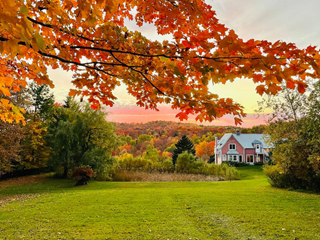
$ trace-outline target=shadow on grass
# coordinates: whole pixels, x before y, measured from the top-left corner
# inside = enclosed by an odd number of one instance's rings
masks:
[[[0,188],[0,197],[17,195],[26,194],[38,194],[61,193],[79,191],[102,190],[113,189],[121,191],[124,189],[133,188],[173,188],[189,188],[205,186],[206,187],[218,187],[221,181],[204,182],[151,182],[117,182],[95,181],[93,180],[89,181],[88,185],[80,186],[75,186],[77,180],[56,178],[52,176],[48,176],[39,182],[4,187]],[[226,180],[221,182],[227,182]],[[187,185],[184,183],[188,183]],[[0,184],[1,187],[1,181]]]
[[[58,178],[51,176],[47,176],[38,182],[27,183],[16,185],[9,186],[5,186],[1,187],[4,182],[0,183],[0,196],[7,196],[25,194],[34,194],[57,193],[61,193],[70,191],[95,190],[110,188],[116,188],[115,184],[111,183],[107,184],[104,182],[89,181],[89,184],[84,186],[75,186],[77,180],[68,179],[64,179]]]
[[[33,181],[32,182],[24,181],[21,182],[21,178],[17,178],[17,180],[13,185],[8,184],[4,181],[0,182],[0,196],[9,196],[25,194],[36,194],[57,193],[61,193],[73,191],[103,190],[110,189],[116,189],[118,190],[130,188],[183,188],[197,186],[197,187],[204,186],[217,187],[219,186],[218,182],[188,182],[188,185],[183,184],[183,182],[170,182],[170,184],[163,182],[107,182],[89,181],[88,185],[82,186],[75,186],[76,180],[56,178],[51,174],[44,175],[39,175],[36,177],[42,179],[37,182]],[[247,166],[238,168],[240,175],[240,179],[243,180],[261,179],[266,178],[262,170],[262,166]]]

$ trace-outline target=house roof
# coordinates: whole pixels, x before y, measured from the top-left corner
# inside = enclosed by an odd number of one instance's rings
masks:
[[[232,155],[238,155],[239,154],[236,150],[232,149],[230,149],[227,153],[227,154]]]
[[[252,143],[253,144],[262,144],[262,142],[258,140],[255,139]]]
[[[231,136],[232,136],[240,143],[242,147],[246,149],[249,148],[254,148],[253,143],[260,143],[262,146],[262,148],[271,148],[265,142],[263,138],[264,136],[264,134],[239,134],[227,133],[218,141],[217,148],[220,149],[224,146]]]
[[[232,135],[232,133],[228,133],[224,134],[222,138],[219,140],[218,139],[217,148],[222,148]]]

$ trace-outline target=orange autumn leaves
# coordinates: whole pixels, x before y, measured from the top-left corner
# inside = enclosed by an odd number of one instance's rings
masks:
[[[0,97],[0,120],[11,123],[15,120],[16,122],[22,121],[22,123],[24,123],[24,119],[22,114],[24,110],[16,106],[10,102],[10,100],[3,97]],[[14,83],[13,79],[9,77],[4,77],[0,72],[0,96],[5,96],[10,97],[11,95],[10,89],[12,91],[16,91],[20,90],[20,88],[14,84]]]
[[[215,141],[209,141],[211,142],[204,141],[200,143],[195,147],[196,152],[196,156],[207,161],[209,160],[210,156],[214,155],[216,153],[214,152],[215,146]]]
[[[181,120],[187,119],[190,114],[196,115],[198,121],[210,121],[228,114],[234,115],[236,125],[240,124],[245,114],[242,106],[229,99],[224,99],[209,91],[209,84],[224,83],[239,77],[251,78],[257,85],[257,94],[275,94],[281,90],[281,83],[285,82],[288,88],[297,88],[302,94],[306,89],[306,78],[318,78],[320,74],[320,57],[318,49],[311,47],[299,49],[292,43],[279,42],[274,43],[257,40],[244,41],[236,33],[219,22],[213,9],[202,0],[193,1],[185,0],[176,1],[158,0],[58,0],[38,1],[32,0],[18,1],[2,0],[0,4],[0,48],[2,72],[0,77],[10,78],[15,88],[0,82],[3,99],[8,96],[8,91],[25,84],[27,79],[52,85],[47,73],[47,67],[58,68],[73,72],[73,83],[75,88],[70,92],[72,96],[78,95],[88,98],[94,108],[99,108],[100,104],[112,106],[116,98],[113,93],[114,89],[122,83],[127,86],[128,93],[135,97],[139,106],[157,110],[158,104],[166,103],[179,110],[177,117]],[[159,34],[172,34],[174,40],[160,42],[147,39],[139,32],[129,31],[124,25],[127,17],[140,26],[146,23],[153,23]],[[2,119],[10,119],[8,113],[18,118],[20,112],[9,106],[10,102],[0,103],[3,108],[0,113]]]

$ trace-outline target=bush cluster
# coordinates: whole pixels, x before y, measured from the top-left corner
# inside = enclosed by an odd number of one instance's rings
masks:
[[[239,174],[236,169],[235,167],[229,166],[226,164],[217,165],[213,164],[208,164],[207,162],[200,160],[197,161],[195,157],[187,152],[184,152],[178,156],[176,165],[175,170],[175,172],[179,173],[198,174],[207,175],[218,176],[228,180],[232,180],[239,179]]]
[[[177,161],[175,167],[172,162],[171,159],[167,158],[157,161],[153,161],[145,157],[134,157],[130,154],[126,154],[119,156],[113,170],[112,177],[113,180],[118,180],[129,181],[132,177],[132,172],[159,173],[166,173],[187,174],[215,176],[221,179],[232,180],[239,179],[239,175],[235,167],[229,166],[226,164],[219,165],[211,164],[201,160],[196,160],[196,157],[186,151],[178,156]]]
[[[93,176],[94,172],[90,166],[78,166],[80,167],[76,167],[72,175],[72,179],[73,178],[79,181],[75,184],[78,185],[86,185],[88,182]]]
[[[250,164],[237,162],[229,161],[227,161],[223,162],[229,166],[235,167],[239,167],[250,166]]]
[[[114,166],[114,171],[118,171],[125,170],[130,171],[151,172],[173,172],[174,170],[173,164],[171,160],[167,157],[154,159],[150,159],[146,156],[140,157],[142,156],[134,157],[130,154],[124,154],[118,157],[117,156],[116,162]]]

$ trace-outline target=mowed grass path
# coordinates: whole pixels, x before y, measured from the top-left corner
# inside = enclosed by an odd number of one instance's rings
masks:
[[[159,239],[320,239],[320,195],[276,189],[270,186],[260,167],[255,166],[239,168],[242,180],[229,182],[182,182],[160,183],[136,183],[90,182],[88,186],[74,187],[75,181],[67,180],[50,179],[44,182],[2,188],[0,183],[0,198],[8,199],[0,208],[0,239]]]

